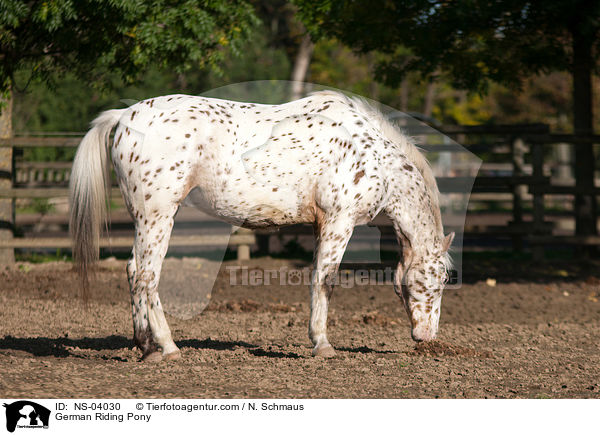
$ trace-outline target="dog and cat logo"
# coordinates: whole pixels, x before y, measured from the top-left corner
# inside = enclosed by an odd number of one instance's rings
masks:
[[[6,427],[9,432],[14,432],[16,428],[24,428],[28,429],[43,428],[48,429],[50,416],[51,411],[43,406],[31,401],[22,400],[7,404],[2,404],[6,409]]]

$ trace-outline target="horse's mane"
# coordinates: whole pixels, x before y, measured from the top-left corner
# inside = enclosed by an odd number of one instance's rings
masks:
[[[414,164],[421,174],[425,183],[425,187],[430,199],[431,209],[439,235],[443,238],[443,227],[439,202],[439,191],[436,180],[430,165],[425,156],[410,137],[402,132],[399,126],[388,120],[383,113],[375,108],[365,100],[359,97],[351,97],[350,99],[358,110],[376,123],[385,137],[397,146],[404,155]]]
[[[404,133],[398,125],[392,122],[379,110],[372,106],[369,102],[362,98],[358,97],[350,97],[349,100],[354,104],[357,109],[375,123],[380,129],[384,137],[396,145],[400,150],[416,167],[424,179],[426,191],[430,199],[430,204],[431,210],[439,237],[444,239],[444,233],[439,201],[439,189],[431,167],[428,161],[422,152],[415,144],[411,137]],[[442,257],[443,263],[447,271],[452,268],[452,259],[448,250]]]

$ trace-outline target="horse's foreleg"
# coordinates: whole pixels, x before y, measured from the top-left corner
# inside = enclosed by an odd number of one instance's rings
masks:
[[[138,232],[136,236],[135,251],[136,266],[134,292],[141,295],[141,299],[145,297],[146,310],[142,314],[144,320],[148,321],[148,329],[151,335],[151,345],[144,353],[143,360],[159,360],[163,357],[170,359],[179,358],[179,351],[172,338],[170,329],[165,318],[158,292],[158,287],[162,265],[167,250],[173,223],[173,218],[153,221],[151,227],[145,226],[144,230]],[[160,354],[155,346],[153,349],[152,342],[162,349]]]
[[[350,217],[340,218],[324,220],[318,227],[317,248],[315,254],[315,264],[311,282],[311,315],[309,327],[309,336],[315,347],[312,352],[313,356],[333,357],[336,353],[327,338],[327,318],[329,301],[333,291],[333,282],[354,227],[354,222]]]

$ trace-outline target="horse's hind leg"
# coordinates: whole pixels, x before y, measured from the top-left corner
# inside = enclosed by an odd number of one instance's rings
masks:
[[[338,217],[325,218],[316,224],[317,240],[317,247],[315,252],[314,267],[311,282],[311,315],[309,327],[309,336],[315,347],[312,352],[313,356],[333,357],[336,353],[327,338],[327,316],[329,300],[333,291],[333,282],[354,227],[354,221],[350,216]]]
[[[136,345],[142,352],[144,356],[154,355],[158,351],[158,347],[152,337],[152,333],[148,319],[147,293],[142,287],[136,285],[136,267],[135,250],[134,248],[132,256],[128,262],[127,267],[127,272],[130,290],[132,314],[134,333],[134,341]]]
[[[132,290],[132,301],[135,297],[140,304],[137,315],[140,323],[136,326],[136,316],[134,307],[134,328],[140,326],[141,330],[135,330],[135,336],[145,340],[148,331],[150,332],[149,343],[146,348],[142,348],[144,360],[159,360],[163,357],[170,359],[179,358],[180,352],[172,339],[170,329],[166,321],[158,293],[158,285],[163,261],[167,250],[174,219],[164,217],[153,220],[150,224],[145,221],[136,223],[136,234],[134,250],[134,255],[136,268]],[[143,329],[146,321],[147,319],[147,328]],[[161,349],[163,353],[159,353],[157,347]]]

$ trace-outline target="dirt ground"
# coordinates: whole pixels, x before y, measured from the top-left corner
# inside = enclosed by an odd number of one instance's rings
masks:
[[[124,261],[102,261],[87,312],[78,295],[78,281],[69,263],[23,264],[0,267],[0,397],[65,398],[179,398],[533,398],[600,398],[600,267],[584,271],[547,264],[538,265],[536,270],[525,264],[465,265],[467,283],[459,289],[445,291],[438,343],[418,347],[410,338],[408,319],[390,285],[336,288],[330,309],[329,337],[338,354],[332,359],[313,358],[307,334],[309,292],[307,285],[232,285],[227,267],[241,264],[227,261],[222,267],[205,311],[186,320],[168,316],[174,338],[182,353],[182,360],[149,364],[139,362],[139,351],[133,347],[129,300]],[[305,266],[294,261],[259,258],[243,263],[251,269]],[[182,259],[168,259],[169,266],[180,271],[179,279],[186,277]],[[188,266],[202,260],[187,260]]]

